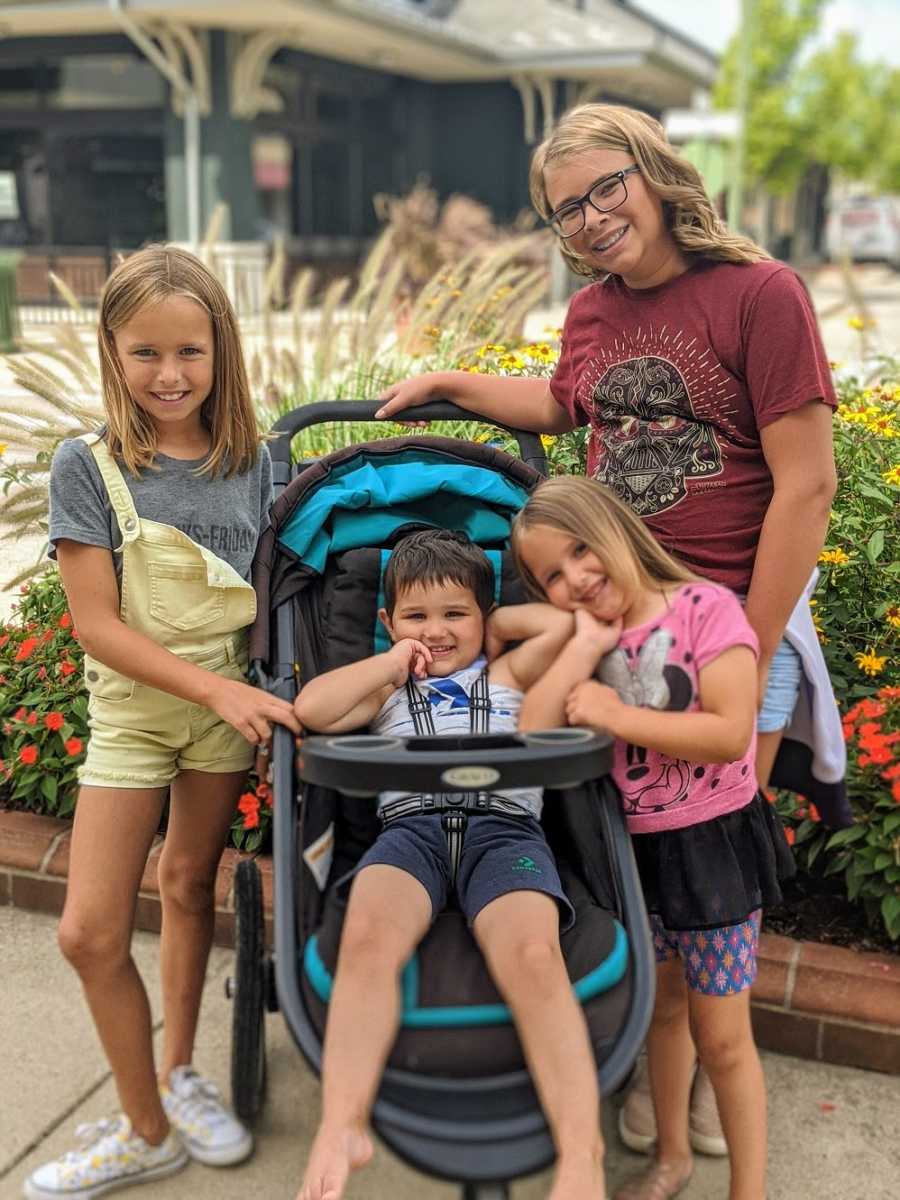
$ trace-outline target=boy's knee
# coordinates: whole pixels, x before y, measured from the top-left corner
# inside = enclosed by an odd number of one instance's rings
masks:
[[[375,964],[385,969],[400,969],[408,955],[407,946],[400,946],[400,938],[392,937],[390,927],[381,920],[364,910],[349,913],[342,931],[340,945],[340,955],[342,967],[362,967],[367,969]]]
[[[544,984],[557,980],[561,972],[565,974],[565,967],[558,939],[526,934],[511,934],[503,945],[485,946],[485,952],[495,970],[507,980],[512,979],[524,988],[539,988]]]

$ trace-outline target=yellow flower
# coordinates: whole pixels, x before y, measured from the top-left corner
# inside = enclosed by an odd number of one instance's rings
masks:
[[[888,607],[884,615],[887,622],[894,627],[900,629],[900,605],[895,604]]]
[[[827,636],[821,623],[821,618],[818,613],[814,610],[818,602],[816,599],[810,600],[811,615],[814,627],[820,644],[825,645],[829,643],[829,639]]]
[[[850,560],[849,556],[840,548],[832,550],[823,550],[820,554],[818,560],[821,563],[837,566],[842,566],[847,564]]]
[[[860,332],[865,327],[865,323],[863,319],[857,316],[855,316],[848,319],[847,323],[849,327]]]
[[[900,487],[900,464],[898,464],[883,473],[883,478],[890,484]]]
[[[0,443],[0,457],[4,454],[7,449],[7,444]]]
[[[855,661],[861,670],[866,674],[870,676],[878,675],[882,671],[887,660],[887,656],[876,656],[873,651],[867,649],[866,653],[860,652],[855,655]]]
[[[541,442],[544,449],[549,451],[553,447],[556,441],[556,437],[551,435],[541,435]]]

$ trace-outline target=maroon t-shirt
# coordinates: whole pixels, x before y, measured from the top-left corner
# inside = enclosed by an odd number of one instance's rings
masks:
[[[565,322],[560,360],[550,384],[553,395],[579,425],[590,424],[587,474],[608,485],[642,517],[662,544],[703,576],[745,593],[749,585],[761,526],[774,488],[761,448],[760,429],[814,399],[836,406],[830,370],[807,291],[795,273],[782,263],[768,260],[744,265],[703,261],[664,285],[642,290],[630,289],[616,276],[583,288],[572,299]]]

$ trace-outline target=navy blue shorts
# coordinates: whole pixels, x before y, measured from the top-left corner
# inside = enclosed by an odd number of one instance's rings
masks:
[[[458,902],[470,925],[488,903],[507,893],[526,890],[546,893],[557,901],[560,909],[560,928],[564,931],[575,922],[574,911],[563,890],[556,865],[540,822],[534,818],[510,818],[497,814],[469,815],[455,889]],[[385,826],[375,842],[361,859],[354,873],[374,864],[394,866],[410,874],[424,886],[431,898],[433,918],[445,909],[451,890],[451,871],[446,836],[441,826],[441,814],[419,814],[396,819]]]

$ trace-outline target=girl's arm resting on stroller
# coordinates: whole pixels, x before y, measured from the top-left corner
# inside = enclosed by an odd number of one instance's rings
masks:
[[[431,658],[430,651],[414,639],[402,639],[388,651],[322,674],[306,683],[295,701],[294,710],[301,723],[307,728],[322,733],[340,733],[358,729],[370,723],[390,695],[398,688],[403,686],[411,673],[422,677],[425,673],[425,662]]]
[[[756,655],[747,645],[731,646],[699,671],[701,710],[688,712],[668,712],[624,703],[613,689],[593,680],[578,684],[566,699],[566,714],[569,724],[597,727],[631,744],[691,762],[718,763],[734,762],[745,754],[752,738],[756,706]]]
[[[404,410],[438,399],[448,400],[480,416],[528,431],[557,434],[572,430],[574,425],[568,413],[555,399],[546,380],[533,378],[488,376],[464,371],[430,372],[396,382],[384,390],[378,398],[384,402],[376,415],[382,419],[393,417]]]
[[[211,709],[253,743],[271,738],[271,722],[281,723],[299,734],[300,728],[289,703],[248,684],[223,678],[174,654],[148,637],[125,624],[119,616],[119,594],[111,552],[105,548],[62,539],[57,544],[59,568],[80,643],[88,654],[113,670],[140,683]]]

